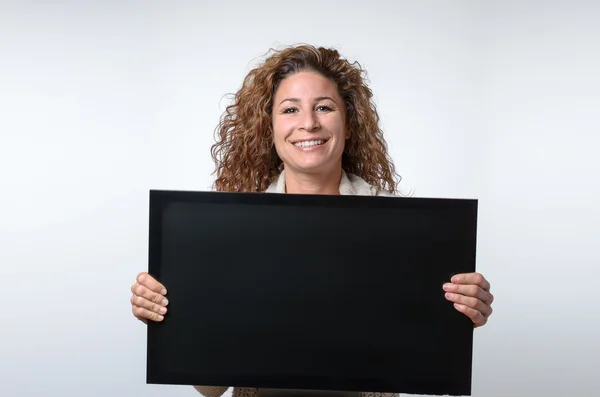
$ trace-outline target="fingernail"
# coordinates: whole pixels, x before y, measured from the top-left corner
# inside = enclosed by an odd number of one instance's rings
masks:
[[[451,282],[455,283],[460,281],[460,277],[458,276],[454,276],[451,278]]]
[[[448,283],[447,283],[443,285],[443,289],[447,291],[451,290],[452,286],[452,284]]]
[[[165,314],[167,310],[165,307],[161,307],[159,310],[159,311],[161,314]]]
[[[164,318],[162,315],[158,315],[158,321],[162,321]]]
[[[161,303],[162,303],[163,306],[167,306],[169,302],[166,298],[164,298]]]
[[[451,299],[453,296],[454,295],[450,293],[446,293],[445,296],[447,299]]]
[[[167,294],[167,290],[166,289],[162,289],[161,292],[162,295],[166,295]]]

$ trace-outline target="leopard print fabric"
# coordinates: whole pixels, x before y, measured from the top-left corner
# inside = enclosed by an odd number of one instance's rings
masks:
[[[234,388],[233,390],[232,397],[260,397],[258,389],[254,388]],[[362,392],[360,397],[398,397],[399,395],[394,393],[390,393],[368,392]]]
[[[399,395],[400,394],[390,393],[370,392],[363,392],[362,394],[361,392],[361,397],[398,397]]]
[[[258,389],[254,388],[234,388],[233,390],[232,397],[259,397],[259,393]]]

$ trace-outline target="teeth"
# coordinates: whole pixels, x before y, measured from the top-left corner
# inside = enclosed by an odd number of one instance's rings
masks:
[[[320,145],[325,143],[325,140],[310,140],[312,141],[308,141],[298,142],[294,144],[294,145],[298,147],[310,147]]]

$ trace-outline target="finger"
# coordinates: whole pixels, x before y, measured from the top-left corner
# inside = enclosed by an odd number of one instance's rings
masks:
[[[164,306],[148,300],[142,297],[134,295],[130,299],[133,306],[143,307],[148,310],[162,315],[166,314],[167,310],[166,305]]]
[[[476,298],[454,293],[446,293],[445,297],[450,301],[459,304],[466,306],[472,309],[476,310],[481,313],[486,317],[491,314],[491,307],[480,300]]]
[[[474,297],[479,299],[483,302],[490,305],[493,303],[493,296],[490,292],[483,290],[480,286],[476,285],[467,285],[447,283],[443,287],[444,291],[449,292],[460,294],[467,296]]]
[[[159,294],[140,284],[136,282],[131,289],[134,295],[134,296],[138,296],[143,298],[151,302],[164,306],[168,305],[168,300],[163,295]]]
[[[458,311],[469,317],[475,326],[475,327],[483,326],[487,322],[487,318],[478,311],[467,306],[461,304],[455,303],[454,306],[456,309]]]
[[[464,273],[455,275],[451,278],[451,282],[455,284],[472,284],[480,286],[483,290],[488,291],[490,290],[490,285],[483,275],[479,273]]]
[[[146,272],[141,272],[137,277],[137,283],[138,283],[157,293],[164,295],[166,295],[167,291],[165,287],[153,277]]]
[[[132,311],[135,317],[136,317],[141,320],[148,320],[158,322],[163,321],[164,317],[164,316],[148,310],[142,307],[136,306],[132,306]]]

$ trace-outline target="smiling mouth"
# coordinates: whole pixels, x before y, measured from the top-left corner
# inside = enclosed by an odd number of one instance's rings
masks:
[[[323,139],[322,139],[319,139],[315,140],[297,142],[293,143],[294,146],[301,148],[307,148],[319,146],[324,144],[328,141]]]

